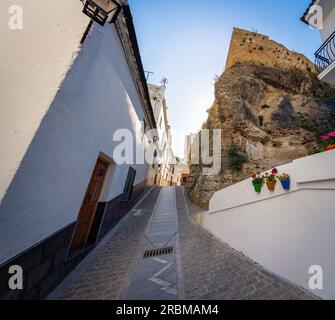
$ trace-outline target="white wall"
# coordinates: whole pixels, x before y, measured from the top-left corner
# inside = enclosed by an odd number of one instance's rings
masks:
[[[332,85],[335,85],[335,61],[330,65],[318,75],[318,78],[323,81],[326,82],[327,82]]]
[[[171,179],[175,179],[171,182],[176,182],[178,176],[170,173],[174,157],[171,144],[171,133],[169,129],[169,124],[168,124],[165,95],[166,88],[163,86],[158,86],[149,84],[149,89],[151,100],[152,105],[154,109],[154,113],[157,126],[157,130],[159,139],[158,144],[158,160],[162,165],[160,170],[161,178],[161,185],[163,186],[170,185]]]
[[[50,27],[45,27],[48,31],[50,38],[40,38],[37,44],[34,31],[39,32],[40,26],[33,28],[31,42],[24,42],[22,52],[38,55],[36,59],[25,65],[22,56],[19,64],[23,77],[15,67],[8,69],[7,74],[17,81],[13,92],[14,81],[5,85],[12,92],[5,97],[5,108],[1,110],[1,124],[7,124],[1,131],[1,163],[8,163],[1,170],[2,183],[4,174],[11,172],[11,178],[6,177],[6,182],[11,181],[0,207],[0,263],[17,254],[62,228],[76,221],[79,210],[97,158],[100,151],[112,159],[114,147],[118,144],[112,140],[116,128],[128,128],[133,130],[144,117],[140,100],[131,75],[114,25],[106,24],[104,29],[95,24],[84,45],[67,74],[54,100],[51,99],[56,93],[56,89],[71,60],[71,45],[65,40],[70,36],[73,50],[79,42],[82,32],[77,32],[78,24],[82,27],[86,26],[86,22],[81,24],[77,21],[86,20],[81,11],[80,1],[63,0],[51,5],[55,10],[50,13]],[[129,166],[114,167],[107,180],[113,184],[106,184],[101,201],[107,201],[122,193]],[[134,165],[137,174],[135,183],[143,181],[147,173],[147,165]],[[58,37],[52,31],[59,23],[64,29]],[[10,53],[19,55],[18,42],[11,48]],[[40,1],[35,1],[40,7],[39,15],[43,16],[45,10]],[[58,52],[67,51],[68,55],[54,56],[53,49]],[[12,37],[8,37],[2,48],[6,48],[6,43],[12,41]],[[51,41],[56,41],[55,48],[49,48]],[[66,14],[70,9],[71,20]],[[29,78],[31,86],[26,87]],[[45,23],[48,25],[48,14]],[[0,59],[1,66],[5,62]],[[9,152],[13,148],[13,155]]]
[[[333,0],[319,0],[317,4],[323,8],[323,20],[324,18],[322,29],[320,29],[320,33],[322,42],[322,45],[335,31],[335,4]],[[327,82],[333,85],[335,84],[335,62],[334,62],[324,70],[318,76],[320,80]],[[331,52],[328,53],[331,54]]]
[[[325,12],[325,20],[323,24],[323,29],[320,30],[321,34],[322,41],[325,42],[328,38],[335,30],[335,5],[333,1],[334,0],[325,0],[321,1],[321,6],[325,8],[324,10]]]
[[[333,248],[335,241],[335,235],[334,231],[335,221],[334,199],[335,195],[335,150],[297,160],[278,168],[281,173],[290,173],[292,180],[292,189],[288,192],[283,191],[281,185],[277,185],[276,191],[272,193],[264,186],[261,195],[255,193],[250,179],[216,193],[210,203],[210,212],[204,214],[202,222],[205,228],[233,248],[241,252],[267,269],[309,290],[308,281],[310,276],[308,272],[311,265],[319,265],[323,267],[324,273],[324,290],[313,291],[313,293],[323,298],[335,299],[335,256]]]
[[[0,0],[0,39],[1,43],[0,58],[0,112],[1,116],[0,135],[0,157],[1,161],[0,174],[0,203],[19,166],[22,159],[53,99],[58,87],[62,80],[78,49],[80,40],[89,20],[81,13],[82,5],[80,1],[56,0],[58,2],[41,0],[25,1]],[[9,8],[12,4],[21,5],[23,9],[23,30],[10,30],[8,24],[10,16],[8,13]]]
[[[164,152],[163,147],[168,143],[167,139],[168,137],[168,133],[166,132],[167,122],[168,124],[168,119],[166,119],[164,110],[165,106],[164,104],[166,88],[162,86],[158,86],[149,84],[149,90],[151,101],[152,106],[154,110],[155,122],[156,120],[158,136],[159,140],[158,145],[160,153]],[[160,124],[162,124],[161,126],[160,128]]]

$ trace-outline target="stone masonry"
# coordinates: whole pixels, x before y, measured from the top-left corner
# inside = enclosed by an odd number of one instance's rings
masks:
[[[317,74],[317,70],[314,64],[302,54],[289,50],[282,45],[272,40],[270,40],[268,36],[254,32],[237,28],[234,28],[226,64],[226,69],[230,69],[235,64],[246,64],[250,63],[272,67],[283,70],[291,69],[293,68],[304,72],[308,71]]]

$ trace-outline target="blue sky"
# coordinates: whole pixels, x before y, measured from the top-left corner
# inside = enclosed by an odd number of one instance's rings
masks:
[[[233,27],[239,27],[268,35],[274,40],[313,59],[313,53],[321,46],[321,41],[318,31],[313,30],[299,20],[311,1],[307,0],[282,0],[278,1],[268,0],[236,0],[232,1],[224,0],[129,0],[132,11],[142,58],[145,70],[154,71],[154,75],[150,76],[149,82],[158,84],[163,76],[169,79],[167,90],[168,114],[174,137],[173,143],[175,154],[183,156],[184,135],[191,132],[197,132],[207,117],[206,111],[212,104],[214,100],[214,88],[212,81],[215,75],[221,75],[224,69],[232,31]]]

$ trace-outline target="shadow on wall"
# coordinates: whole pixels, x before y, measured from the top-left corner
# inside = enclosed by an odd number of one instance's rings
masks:
[[[64,267],[65,255],[70,243],[78,213],[99,154],[103,152],[111,158],[113,147],[113,129],[122,126],[132,128],[128,107],[123,99],[123,94],[126,89],[132,97],[137,94],[116,30],[110,31],[107,25],[102,31],[96,32],[92,38],[88,37],[83,48],[72,64],[31,142],[7,190],[0,207],[0,259],[1,285],[3,279],[7,279],[9,260],[22,264],[23,269],[30,272],[23,295],[29,298],[39,297],[65,273],[75,266],[76,260]],[[92,54],[102,45],[98,59],[92,59]],[[111,39],[108,43],[103,37],[104,33]],[[0,297],[9,296],[0,289]],[[143,190],[135,190],[137,195],[143,194]],[[110,47],[114,47],[113,54],[110,54]],[[105,227],[101,234],[105,234],[108,230]],[[118,70],[111,69],[115,64]],[[117,110],[119,117],[114,117]],[[100,85],[94,87],[91,83]],[[106,215],[106,219],[113,219]]]

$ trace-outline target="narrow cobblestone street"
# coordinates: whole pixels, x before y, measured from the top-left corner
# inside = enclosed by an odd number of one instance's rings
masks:
[[[183,188],[172,188],[153,189],[88,256],[63,282],[49,297],[49,299],[75,300],[116,299],[143,300],[161,299],[165,300],[174,299],[220,299],[225,300],[254,299],[312,299],[314,298],[301,289],[267,272],[257,265],[214,238],[195,223],[191,216],[202,211],[185,198]],[[148,250],[162,247],[173,247],[172,254],[151,258],[143,259],[144,253]]]

